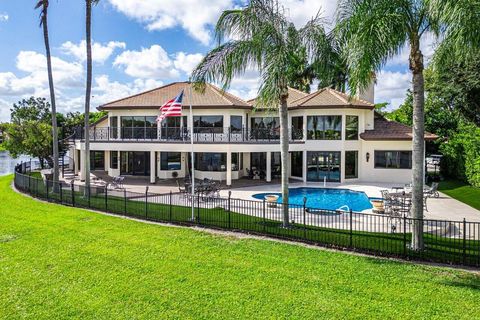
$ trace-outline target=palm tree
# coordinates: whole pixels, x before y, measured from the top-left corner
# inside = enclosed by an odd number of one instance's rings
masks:
[[[305,50],[308,62],[314,64],[322,60],[325,46],[328,42],[327,36],[324,30],[322,21],[317,15],[302,28],[298,29],[286,19],[282,8],[276,0],[253,0],[244,8],[224,11],[218,21],[215,29],[218,46],[208,53],[192,73],[192,79],[196,84],[197,89],[202,90],[206,82],[220,82],[226,90],[231,82],[232,78],[245,72],[246,68],[255,68],[260,72],[261,82],[256,103],[262,107],[279,109],[280,123],[280,136],[282,171],[281,178],[283,205],[283,223],[285,227],[289,225],[288,202],[288,151],[289,147],[288,126],[288,114],[287,105],[289,80],[296,71],[292,67],[298,57],[298,50]]]
[[[422,36],[426,33],[432,33],[438,37],[441,46],[448,46],[449,50],[442,51],[449,52],[448,56],[463,55],[470,48],[479,44],[478,14],[480,10],[480,2],[476,0],[340,0],[338,10],[337,24],[336,28],[340,43],[344,44],[349,80],[349,86],[353,94],[359,89],[363,89],[367,87],[371,80],[372,71],[378,71],[383,67],[387,60],[400,52],[406,44],[409,48],[409,68],[412,74],[413,111],[413,131],[412,202],[411,215],[415,218],[411,247],[414,251],[424,249],[423,236],[423,201],[424,163],[424,58],[421,48]]]
[[[51,109],[51,115],[53,142],[53,176],[54,190],[57,190],[59,179],[59,163],[58,165],[59,155],[58,130],[57,125],[56,105],[55,96],[52,68],[49,40],[48,26],[47,22],[49,1],[47,0],[39,0],[35,6],[35,9],[41,9],[40,18],[40,24],[43,28],[43,33],[46,52],[47,68],[50,95]]]
[[[86,0],[86,43],[87,65],[87,70],[86,87],[84,119],[85,141],[85,160],[83,165],[85,172],[85,183],[86,189],[84,190],[89,190],[90,182],[90,121],[89,117],[90,109],[91,89],[92,83],[92,60],[91,37],[91,19],[92,5],[97,4],[100,0]]]

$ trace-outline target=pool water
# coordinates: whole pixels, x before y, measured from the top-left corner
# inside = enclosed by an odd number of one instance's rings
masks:
[[[347,189],[314,188],[305,187],[295,188],[289,189],[289,203],[295,205],[303,205],[304,198],[307,198],[306,206],[309,208],[331,210],[336,210],[342,208],[342,210],[347,210],[345,206],[354,211],[362,211],[373,207],[367,195],[363,192],[355,191]],[[259,193],[253,195],[253,198],[263,200],[265,196],[274,194],[279,196],[278,202],[282,203],[281,193]]]

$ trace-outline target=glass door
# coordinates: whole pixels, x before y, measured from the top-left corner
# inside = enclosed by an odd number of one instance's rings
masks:
[[[340,182],[340,152],[327,152],[324,151],[320,152],[307,152],[307,181],[324,181],[325,179],[329,182]]]

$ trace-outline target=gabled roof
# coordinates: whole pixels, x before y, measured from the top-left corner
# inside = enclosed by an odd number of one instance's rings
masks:
[[[348,95],[344,93],[338,91],[331,88],[324,88],[319,90],[294,101],[290,105],[290,109],[309,108],[347,108],[370,109],[374,109],[374,104]]]
[[[191,103],[193,108],[200,108],[204,107],[213,108],[229,108],[233,107],[250,109],[251,105],[245,101],[231,94],[226,92],[215,86],[207,83],[205,88],[205,92],[201,93],[194,90],[190,95],[190,90],[193,85],[189,82],[176,82],[151,90],[128,97],[117,100],[97,107],[101,110],[130,109],[157,109],[165,103],[175,97],[184,89],[183,106],[186,107]]]
[[[289,87],[288,88],[288,94],[287,105],[290,106],[292,102],[308,95],[308,94],[299,90]],[[256,108],[262,108],[262,106],[255,106],[255,104],[256,98],[246,101],[255,107]]]
[[[389,121],[379,114],[375,114],[374,125],[374,130],[367,130],[359,135],[364,140],[371,140],[375,141],[386,140],[412,140],[413,136],[411,127],[394,121]],[[429,132],[425,132],[424,140],[434,140],[438,138],[438,136]]]

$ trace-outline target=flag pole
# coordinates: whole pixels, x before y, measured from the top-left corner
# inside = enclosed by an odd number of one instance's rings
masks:
[[[193,114],[192,107],[192,97],[193,97],[192,93],[193,87],[192,82],[189,82],[190,88],[189,106],[190,114],[190,121],[191,125],[190,134],[191,154],[191,191],[192,195],[191,197],[192,201],[191,206],[191,221],[195,221],[194,211],[195,189],[195,176],[194,171],[195,173],[194,162],[194,138],[193,140],[194,130]]]

